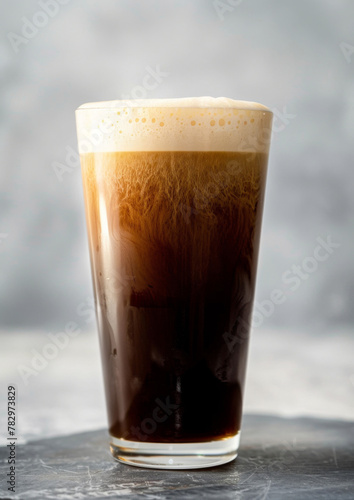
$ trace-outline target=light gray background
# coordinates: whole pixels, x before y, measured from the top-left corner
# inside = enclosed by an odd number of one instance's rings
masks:
[[[334,363],[340,370],[342,354],[347,363],[339,384],[345,385],[346,410],[338,410],[336,414],[353,415],[354,367],[347,354],[352,335],[354,312],[353,226],[354,204],[353,190],[354,70],[354,2],[347,0],[219,0],[140,1],[132,0],[67,0],[47,22],[41,4],[36,0],[3,3],[0,24],[1,112],[0,121],[1,166],[0,171],[0,328],[8,337],[3,343],[5,356],[16,348],[29,362],[31,347],[41,348],[49,332],[61,332],[68,321],[75,321],[84,333],[95,330],[95,323],[78,314],[77,309],[92,294],[80,173],[78,165],[59,180],[53,169],[55,162],[66,164],[67,147],[76,150],[74,111],[83,102],[133,97],[150,68],[167,72],[155,89],[146,91],[146,97],[221,96],[264,103],[275,111],[275,126],[270,159],[256,298],[259,303],[269,299],[274,289],[282,289],[288,298],[255,329],[253,342],[258,353],[250,359],[259,382],[268,366],[279,367],[268,380],[290,376],[294,386],[303,369],[320,360],[324,336],[327,342],[321,368],[325,380]],[[319,236],[326,240],[330,236],[340,246],[291,293],[282,278],[283,273],[313,254]],[[28,22],[43,23],[27,40],[14,42],[15,35],[22,36]],[[300,363],[290,356],[296,352],[305,353],[303,346],[310,337],[318,339]],[[17,380],[17,360],[7,357],[5,364]],[[279,356],[268,362],[260,355],[267,347]],[[50,369],[32,380],[45,380],[59,358],[53,360]],[[25,394],[40,393],[40,385],[33,385]],[[60,359],[72,359],[68,349]],[[29,340],[30,331],[36,334],[36,341]],[[256,400],[251,408],[258,409]],[[280,364],[286,358],[290,364]],[[336,384],[331,394],[337,394]]]

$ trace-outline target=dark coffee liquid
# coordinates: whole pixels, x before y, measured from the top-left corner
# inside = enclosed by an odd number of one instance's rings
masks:
[[[110,432],[115,437],[135,441],[158,442],[182,442],[215,440],[235,435],[240,430],[248,340],[248,333],[254,290],[267,160],[267,155],[257,153],[204,152],[119,152],[82,155],[82,162],[87,218]]]

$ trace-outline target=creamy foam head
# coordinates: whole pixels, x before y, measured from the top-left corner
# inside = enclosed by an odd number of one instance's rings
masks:
[[[197,97],[199,98],[122,100],[91,103],[80,106],[76,112],[79,148],[80,154],[95,152],[134,151],[245,151],[268,152],[271,134],[272,112],[266,107],[258,103],[234,100],[227,98]]]

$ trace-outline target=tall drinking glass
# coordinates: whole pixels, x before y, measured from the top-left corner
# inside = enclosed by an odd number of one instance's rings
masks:
[[[228,99],[205,98],[117,101],[85,104],[76,111],[77,128],[85,199],[87,225],[112,453],[120,461],[137,466],[174,469],[208,467],[228,462],[236,457],[239,444],[250,321],[254,294],[272,115],[269,109],[259,104]]]

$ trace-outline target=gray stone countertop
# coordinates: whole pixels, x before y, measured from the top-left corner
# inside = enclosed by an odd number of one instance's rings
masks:
[[[0,499],[60,499],[64,500],[93,498],[146,499],[231,499],[297,499],[354,499],[354,423],[331,420],[308,418],[286,418],[267,416],[246,415],[244,419],[240,451],[237,459],[229,464],[209,469],[174,471],[137,468],[116,462],[110,455],[106,430],[101,430],[34,441],[18,446],[16,460],[16,494],[8,492],[4,479],[8,468],[7,462],[8,451],[5,447],[0,448],[2,485],[0,492]]]

